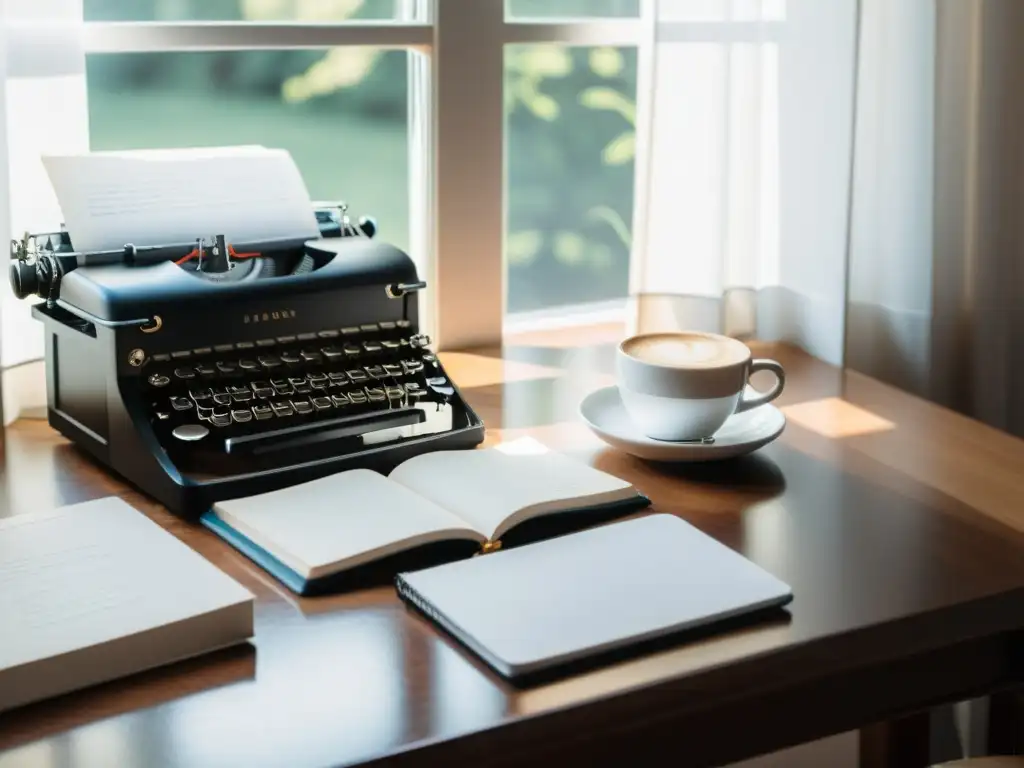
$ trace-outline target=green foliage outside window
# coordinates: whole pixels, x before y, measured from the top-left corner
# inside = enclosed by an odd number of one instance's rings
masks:
[[[636,51],[631,49],[525,45],[507,47],[505,94],[507,133],[509,311],[516,311],[610,298],[626,294],[635,144]],[[323,51],[296,50],[174,55],[158,53],[91,57],[89,69],[91,101],[116,104],[123,93],[144,93],[149,98],[181,99],[181,104],[212,104],[222,98],[253,105],[253,122],[258,104],[278,103],[277,109],[295,110],[297,126],[303,113],[312,121],[320,114],[356,117],[339,135],[338,157],[359,153],[361,144],[394,135],[394,153],[406,153],[403,137],[408,118],[406,56],[374,49],[345,47]],[[395,0],[85,0],[87,20],[117,19],[152,20],[196,19],[271,21],[328,21],[393,18]],[[375,185],[374,168],[364,163],[332,164],[330,154],[321,162],[297,158],[315,197],[352,197],[351,191],[335,186]],[[139,146],[132,132],[156,136],[151,126],[93,115],[94,133],[102,146]],[[559,0],[558,15],[634,15],[635,0]],[[514,0],[510,10],[519,15],[549,15],[550,0]],[[258,126],[247,125],[243,105],[239,125],[249,128],[246,141],[252,141]],[[397,207],[386,215],[407,217],[407,210]]]

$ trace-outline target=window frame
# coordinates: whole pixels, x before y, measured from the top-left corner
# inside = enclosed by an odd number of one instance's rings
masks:
[[[638,49],[637,110],[640,137],[651,116],[654,51],[656,42],[762,42],[780,39],[784,21],[657,21],[657,0],[641,0],[639,17],[617,19],[508,19],[503,0],[399,0],[397,20],[326,23],[103,21],[84,22],[84,53],[176,52],[368,46],[409,51],[410,248],[430,287],[421,303],[421,326],[432,336],[439,350],[500,345],[505,325],[505,231],[504,50],[507,45],[522,43],[634,47]],[[645,141],[637,146],[632,253],[643,253],[649,164]],[[579,312],[551,312],[552,321]]]

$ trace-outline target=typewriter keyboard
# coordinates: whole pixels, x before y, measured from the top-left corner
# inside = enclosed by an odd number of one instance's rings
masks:
[[[153,355],[143,371],[153,426],[162,444],[175,453],[197,449],[241,456],[276,455],[279,460],[295,450],[310,449],[345,438],[364,437],[372,433],[407,434],[441,411],[456,392],[428,347],[429,338],[412,332],[409,323],[381,323],[368,325],[162,355]]]

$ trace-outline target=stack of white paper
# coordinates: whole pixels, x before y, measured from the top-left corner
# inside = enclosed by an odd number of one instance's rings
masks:
[[[0,711],[246,641],[253,633],[253,596],[247,590],[167,532],[115,496],[62,508],[0,520]]]
[[[58,200],[74,248],[79,251],[119,249],[127,243],[146,245],[185,244],[223,234],[230,243],[248,243],[286,238],[315,238],[320,235],[309,193],[289,152],[257,146],[218,148],[142,150],[47,156],[42,159]]]

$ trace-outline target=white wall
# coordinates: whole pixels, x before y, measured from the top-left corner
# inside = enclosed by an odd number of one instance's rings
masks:
[[[85,81],[85,59],[81,41],[82,0],[8,0],[0,5],[0,201],[0,236],[4,245],[28,231],[51,231],[61,224],[60,210],[40,160],[42,152],[84,151],[88,149],[88,114]],[[29,316],[33,300],[17,301],[6,284],[0,287],[0,365],[5,369],[43,356],[43,327]],[[4,418],[7,423],[24,413],[32,412],[45,403],[45,389],[38,371],[29,376],[27,371],[4,373]],[[52,19],[45,26],[39,20]]]

